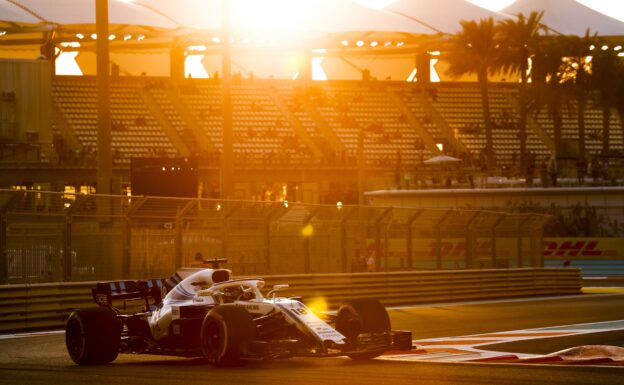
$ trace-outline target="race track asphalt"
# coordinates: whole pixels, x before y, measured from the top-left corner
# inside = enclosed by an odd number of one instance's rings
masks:
[[[199,359],[184,359],[172,357],[122,355],[111,365],[78,367],[68,358],[64,345],[64,335],[54,335],[0,340],[0,384],[20,385],[59,384],[153,385],[168,384],[200,385],[217,384],[269,384],[273,385],[324,384],[348,385],[363,384],[389,385],[416,384],[583,384],[623,385],[624,367],[484,364],[457,363],[396,362],[381,360],[358,362],[345,358],[312,359],[300,358],[271,362],[254,363],[231,369],[215,369]],[[413,330],[415,339],[453,336],[624,319],[624,294],[609,295],[588,295],[565,298],[465,304],[442,304],[390,310],[393,328]],[[546,339],[539,342],[531,341],[504,347],[509,351],[516,349],[539,353],[558,350],[578,342],[573,340]],[[616,333],[611,336],[598,333],[593,340],[590,334],[583,343],[599,343],[621,344],[621,334]]]

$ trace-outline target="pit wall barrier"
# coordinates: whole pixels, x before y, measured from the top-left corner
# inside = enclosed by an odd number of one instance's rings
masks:
[[[345,300],[357,298],[377,298],[386,306],[412,305],[429,303],[521,297],[580,294],[582,287],[581,270],[572,268],[524,268],[516,269],[426,271],[304,275],[284,275],[264,277],[266,283],[263,292],[268,292],[273,285],[288,283],[290,287],[280,292],[278,296],[301,296],[308,306],[326,306],[330,309],[334,309]],[[96,306],[91,297],[91,289],[96,282],[80,282],[75,283],[41,284],[24,284],[0,286],[0,333],[34,330],[62,329],[66,319],[72,309]],[[185,276],[195,269],[183,269],[178,274]]]

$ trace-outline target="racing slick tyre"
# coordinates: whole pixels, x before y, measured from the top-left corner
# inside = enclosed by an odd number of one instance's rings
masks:
[[[120,347],[120,338],[122,326],[113,310],[103,307],[76,310],[71,313],[66,323],[65,338],[67,350],[72,360],[79,365],[100,364],[105,364],[113,361],[117,358]]]
[[[201,344],[203,355],[208,362],[218,367],[229,367],[236,366],[241,364],[241,359],[249,343],[255,340],[256,336],[255,326],[252,317],[247,310],[238,306],[225,304],[213,308],[204,318],[201,328]]]
[[[372,299],[356,299],[347,302],[340,307],[337,314],[336,323],[336,330],[346,337],[352,348],[358,350],[367,348],[359,343],[358,336],[364,333],[376,333],[381,334],[385,333],[389,337],[390,327],[390,322],[389,317],[385,308],[379,301]],[[391,343],[378,349],[357,353],[352,353],[347,356],[353,359],[371,359],[381,355]]]

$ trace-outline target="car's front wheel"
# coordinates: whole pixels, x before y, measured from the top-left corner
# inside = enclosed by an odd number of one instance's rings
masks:
[[[247,310],[238,306],[225,304],[213,308],[204,318],[201,329],[201,345],[203,354],[206,360],[212,364],[219,367],[229,367],[239,365],[246,349],[249,343],[255,340],[256,336],[255,326],[252,317]]]
[[[362,351],[356,353],[352,353],[348,355],[352,359],[372,359],[382,354],[390,344],[390,322],[389,317],[385,308],[379,301],[372,299],[357,299],[348,301],[341,306],[338,311],[336,321],[336,330],[345,336],[353,349]],[[369,337],[376,336],[375,339],[380,339],[380,341],[372,341],[372,346],[368,346],[360,341],[360,334],[368,334]]]
[[[67,350],[72,360],[76,363],[81,365],[96,364],[105,364],[114,361],[118,355],[120,346],[121,324],[117,318],[115,312],[109,308],[99,307],[76,310],[71,313],[66,323],[65,338]]]

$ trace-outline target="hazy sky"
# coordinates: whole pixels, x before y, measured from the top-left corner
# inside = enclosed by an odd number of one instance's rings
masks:
[[[624,21],[624,1],[620,0],[577,0],[578,2],[583,4],[600,12],[623,21]],[[500,10],[513,3],[516,0],[467,0],[473,3],[493,10]],[[382,8],[396,0],[357,0],[358,2],[363,3],[376,8]]]

